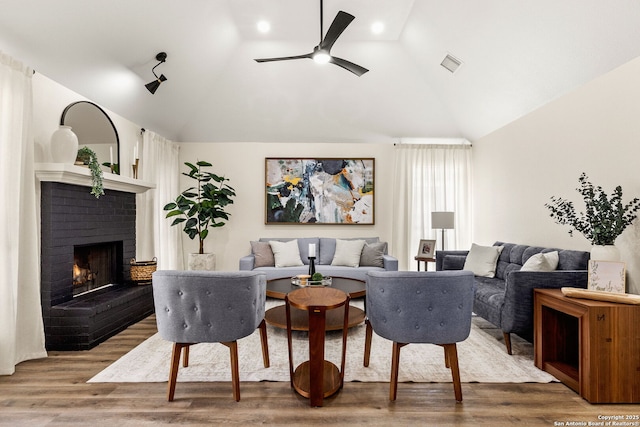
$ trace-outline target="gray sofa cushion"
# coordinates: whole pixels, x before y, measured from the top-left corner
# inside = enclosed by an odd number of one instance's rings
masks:
[[[558,270],[581,270],[588,269],[588,265],[590,254],[587,252],[571,250],[558,250],[559,256]]]
[[[462,270],[465,263],[466,257],[461,255],[448,255],[444,257],[442,265],[442,270]]]
[[[476,288],[474,302],[474,313],[481,313],[481,316],[495,325],[501,325],[501,320],[502,308],[504,304],[505,286],[505,281],[495,278],[476,277],[475,276]]]

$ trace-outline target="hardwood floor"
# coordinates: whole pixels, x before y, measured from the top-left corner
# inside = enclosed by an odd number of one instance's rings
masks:
[[[87,380],[156,332],[154,315],[146,319],[89,351],[75,352],[51,352],[48,358],[20,363],[13,376],[0,376],[0,426],[107,426],[111,427],[177,425],[205,425],[230,424],[305,425],[318,424],[353,425],[499,426],[503,425],[538,426],[570,425],[569,422],[599,422],[598,415],[640,416],[640,405],[591,405],[562,384],[463,384],[463,403],[455,403],[452,384],[399,383],[397,402],[388,402],[389,383],[347,383],[338,395],[325,399],[323,408],[309,408],[307,400],[294,393],[288,382],[241,383],[241,402],[233,401],[231,383],[178,383],[175,402],[166,402],[166,383],[112,383],[86,384]]]

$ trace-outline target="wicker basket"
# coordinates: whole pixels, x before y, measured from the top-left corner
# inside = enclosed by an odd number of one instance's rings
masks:
[[[151,283],[152,277],[152,273],[156,271],[157,265],[157,258],[155,257],[150,261],[136,261],[134,257],[130,262],[131,266],[130,270],[131,280],[140,284],[147,284]]]

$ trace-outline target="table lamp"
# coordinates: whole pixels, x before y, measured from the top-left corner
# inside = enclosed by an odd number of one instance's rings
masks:
[[[445,248],[444,241],[444,234],[446,229],[454,229],[454,212],[441,211],[431,212],[431,219],[432,229],[441,229],[442,237],[442,250],[446,249]]]

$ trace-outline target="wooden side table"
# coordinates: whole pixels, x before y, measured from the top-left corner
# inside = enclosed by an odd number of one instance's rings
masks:
[[[348,329],[349,305],[350,298],[348,294],[338,289],[327,287],[316,288],[308,287],[292,291],[285,296],[290,375],[291,386],[301,395],[310,399],[310,406],[322,406],[324,398],[336,393],[343,385],[346,356],[346,345]],[[331,362],[324,359],[326,311],[338,308],[344,306],[344,317],[341,369]],[[308,312],[309,338],[309,360],[302,363],[294,370],[293,363],[291,307]]]
[[[550,373],[591,403],[640,403],[640,306],[568,297],[564,296],[560,289],[534,289],[534,360],[535,366]]]
[[[431,262],[436,262],[435,258],[427,258],[415,256],[417,257],[413,258],[417,261],[417,271],[420,271],[420,263],[423,262],[424,262],[425,266],[425,271],[428,271],[428,263]]]

